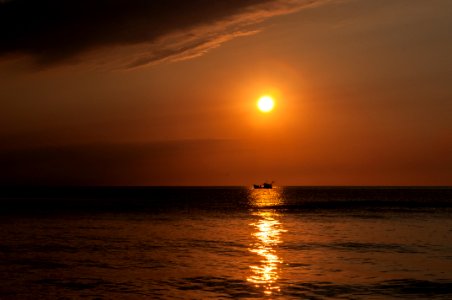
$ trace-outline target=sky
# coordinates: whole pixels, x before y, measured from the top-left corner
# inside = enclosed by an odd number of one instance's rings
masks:
[[[0,6],[0,185],[249,185],[273,180],[279,185],[452,185],[452,0],[217,0],[158,0],[154,1],[98,0],[2,0]],[[263,95],[271,95],[275,101],[274,111],[261,113],[255,103]]]

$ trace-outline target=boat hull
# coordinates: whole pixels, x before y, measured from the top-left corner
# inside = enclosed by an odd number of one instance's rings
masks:
[[[253,185],[254,189],[272,189],[272,184],[267,183],[263,183],[265,184],[259,185],[255,184]]]

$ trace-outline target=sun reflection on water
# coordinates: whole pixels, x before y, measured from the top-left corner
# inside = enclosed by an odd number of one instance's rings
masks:
[[[278,218],[279,216],[273,209],[269,209],[270,206],[281,204],[281,193],[279,189],[275,188],[266,190],[262,189],[256,190],[257,189],[250,190],[249,198],[252,205],[259,209],[253,212],[253,215],[258,217],[258,220],[250,225],[253,229],[251,234],[254,240],[250,246],[249,251],[258,255],[261,257],[259,264],[250,266],[251,273],[246,280],[253,284],[258,288],[261,288],[266,295],[271,295],[275,292],[279,292],[280,288],[278,281],[280,274],[280,264],[284,262],[278,254],[278,245],[282,243],[281,234],[286,232]]]

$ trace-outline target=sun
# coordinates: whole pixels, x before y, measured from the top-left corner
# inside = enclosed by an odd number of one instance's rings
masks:
[[[275,105],[273,98],[270,96],[266,95],[259,98],[259,99],[257,102],[257,106],[260,111],[266,113],[272,111]]]

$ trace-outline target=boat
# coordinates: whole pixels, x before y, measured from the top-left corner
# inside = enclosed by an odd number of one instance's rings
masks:
[[[260,185],[258,184],[253,184],[254,189],[272,189],[273,187],[273,182],[271,183],[264,183]]]

